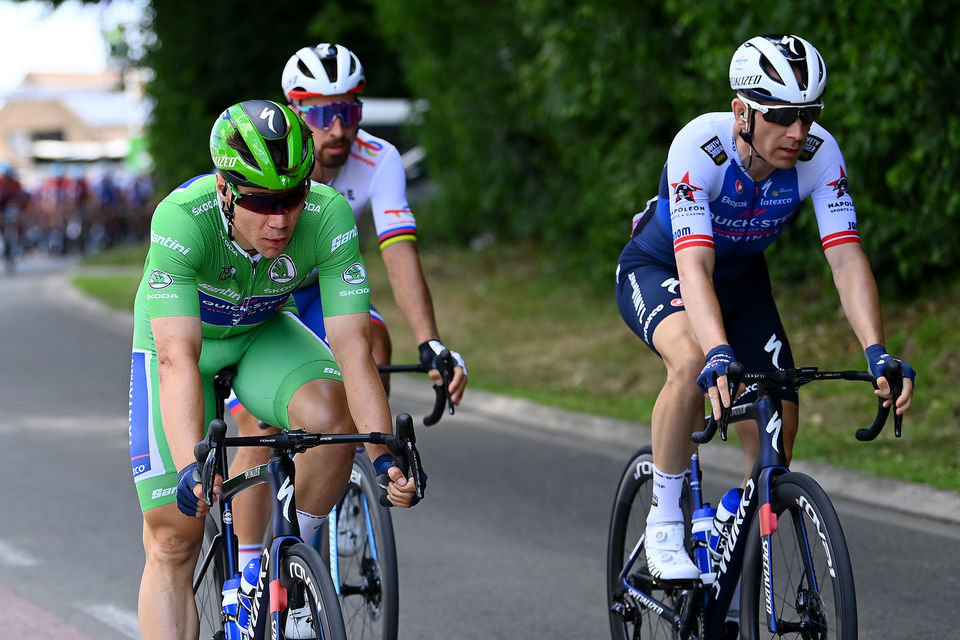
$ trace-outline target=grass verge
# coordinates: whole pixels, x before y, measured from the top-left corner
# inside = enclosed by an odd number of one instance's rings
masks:
[[[444,342],[466,355],[471,387],[502,393],[565,409],[647,423],[663,378],[663,364],[626,328],[616,308],[612,286],[598,291],[560,271],[547,253],[529,245],[494,245],[479,250],[430,248],[424,251],[423,261]],[[795,450],[795,456],[956,491],[960,488],[960,464],[956,455],[960,439],[960,402],[955,385],[960,373],[960,335],[952,329],[960,325],[960,285],[930,292],[908,303],[888,304],[884,310],[888,348],[918,369],[919,384],[911,412],[905,418],[903,439],[894,439],[892,423],[874,443],[857,443],[852,433],[872,420],[876,405],[869,387],[861,382],[811,385],[801,392],[801,431]],[[818,276],[774,289],[798,365],[835,369],[864,369],[864,357],[844,317],[831,282]],[[390,325],[396,361],[415,361],[416,352],[412,337],[389,292],[384,267],[375,249],[364,251],[373,288],[373,301]],[[127,276],[82,269],[74,282],[86,293],[103,298],[114,307],[130,309],[140,272]],[[144,247],[99,255],[97,264],[142,266]]]

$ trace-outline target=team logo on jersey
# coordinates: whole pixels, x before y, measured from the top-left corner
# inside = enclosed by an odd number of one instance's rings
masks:
[[[695,192],[703,189],[690,183],[689,172],[686,172],[679,182],[670,184],[674,188],[675,198],[675,202],[679,202],[682,200],[686,200],[692,202],[696,202],[694,195]]]
[[[827,183],[827,185],[832,187],[837,193],[837,200],[847,194],[849,190],[848,188],[846,176],[842,166],[840,168],[840,176],[837,180]]]
[[[149,275],[148,284],[152,289],[162,289],[168,287],[173,283],[172,277],[160,270],[155,270]]]
[[[735,182],[735,188],[738,194],[742,194],[743,192],[743,185],[742,183],[738,178]]]
[[[823,143],[823,139],[813,135],[808,135],[804,147],[799,156],[799,161],[810,161]]]
[[[223,281],[224,280],[236,279],[236,268],[233,264],[224,266],[219,275],[219,280]]]
[[[295,266],[291,258],[285,254],[281,254],[273,262],[268,273],[270,280],[279,284],[284,284],[293,280],[297,274]]]
[[[361,263],[357,262],[349,266],[342,274],[342,278],[347,284],[354,285],[359,285],[364,283],[366,279],[366,273],[364,267]]]
[[[717,166],[721,166],[727,161],[728,157],[722,146],[719,138],[715,136],[706,143],[701,145],[701,149],[710,157]]]

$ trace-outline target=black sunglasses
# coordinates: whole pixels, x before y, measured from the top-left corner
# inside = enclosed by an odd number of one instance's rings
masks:
[[[235,196],[235,203],[252,212],[265,215],[287,214],[302,209],[310,187],[310,182],[306,181],[299,186],[287,191],[259,193],[239,193],[233,184],[228,183]]]
[[[789,126],[798,119],[805,125],[810,125],[820,117],[823,109],[822,103],[807,106],[787,105],[763,105],[740,96],[740,98],[745,104],[761,113],[764,120],[770,123],[782,126]]]

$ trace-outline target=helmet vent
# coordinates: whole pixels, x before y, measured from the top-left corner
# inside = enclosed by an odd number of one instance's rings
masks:
[[[236,150],[244,162],[260,171],[261,168],[246,142],[237,129],[227,139],[227,145]]]

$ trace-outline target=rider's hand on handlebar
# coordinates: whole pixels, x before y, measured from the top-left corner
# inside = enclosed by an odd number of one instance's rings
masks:
[[[916,371],[908,364],[895,358],[888,353],[883,345],[876,344],[868,347],[865,352],[870,372],[876,380],[878,388],[874,392],[877,396],[885,399],[884,407],[890,407],[891,391],[890,384],[883,375],[884,366],[888,359],[898,360],[901,364],[903,376],[903,389],[896,401],[896,415],[903,415],[910,407],[913,393]]]
[[[735,359],[732,349],[729,345],[724,344],[713,348],[706,354],[705,365],[697,380],[698,385],[703,393],[707,395],[711,403],[713,416],[716,420],[720,420],[722,408],[732,406],[727,377],[727,370],[729,366]]]
[[[421,364],[426,367],[430,367],[429,374],[434,383],[438,384],[442,382],[442,377],[436,366],[436,358],[447,348],[438,340],[430,340],[418,345]],[[460,403],[467,384],[468,375],[463,357],[460,353],[450,350],[455,362],[454,374],[448,388],[451,400],[455,405]]]
[[[416,488],[412,477],[406,478],[401,470],[397,466],[393,466],[388,469],[388,474],[391,480],[385,488],[386,494],[391,503],[396,507],[407,508],[413,506],[415,498]]]
[[[189,517],[205,517],[209,511],[210,506],[206,504],[197,463],[193,462],[178,472],[177,499],[177,505],[180,511]],[[213,491],[215,496],[221,494],[222,478],[218,473],[216,477]]]

